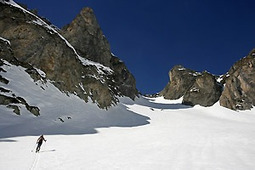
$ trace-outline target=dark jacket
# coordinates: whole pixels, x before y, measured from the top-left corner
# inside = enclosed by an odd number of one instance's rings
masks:
[[[37,142],[38,144],[42,144],[43,141],[47,142],[46,141],[45,139],[42,134],[38,139]]]

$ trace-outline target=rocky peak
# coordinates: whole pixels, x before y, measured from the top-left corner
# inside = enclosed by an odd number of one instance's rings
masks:
[[[160,93],[160,95],[167,99],[175,99],[183,97],[183,104],[189,105],[193,106],[197,104],[204,106],[210,106],[219,101],[221,106],[234,110],[244,110],[251,109],[255,104],[255,63],[255,49],[253,49],[247,56],[241,59],[234,64],[229,70],[226,74],[219,77],[207,72],[200,73],[187,69],[182,66],[178,65],[172,68],[169,73],[170,81],[166,86]]]
[[[190,105],[192,106],[198,104],[204,106],[210,106],[217,102],[220,96],[221,92],[221,85],[216,81],[216,77],[213,75],[205,71],[202,73],[197,72],[190,69],[185,68],[180,65],[176,65],[178,66],[175,66],[170,70],[169,75],[170,80],[168,84],[166,86],[160,93],[160,95],[164,96],[164,98],[169,99],[177,99],[181,97],[183,97],[183,104]]]
[[[99,27],[97,20],[94,13],[93,9],[89,8],[90,7],[86,7],[82,9],[79,15],[82,17],[87,24],[88,25],[92,26]]]
[[[94,13],[92,9],[87,7],[82,9],[82,10],[71,23],[63,28],[61,32],[64,37],[74,46],[78,53],[83,57],[102,64],[109,67],[114,71],[111,77],[115,83],[113,84],[118,90],[121,94],[129,97],[133,99],[137,96],[138,92],[136,88],[136,83],[134,78],[132,74],[128,70],[124,63],[117,57],[112,54],[109,43],[103,34],[102,30],[101,30]]]
[[[75,94],[85,101],[91,100],[96,103],[101,108],[106,108],[119,102],[117,96],[127,96],[133,99],[138,93],[136,87],[134,78],[123,63],[116,57],[111,55],[110,47],[97,22],[92,9],[88,8],[84,8],[71,24],[66,27],[60,32],[46,23],[41,18],[21,7],[13,1],[7,2],[0,1],[0,36],[8,40],[11,44],[11,49],[13,56],[19,63],[23,63],[25,68],[28,68],[32,74],[34,70],[38,69],[45,73],[45,79],[49,80],[58,88],[63,92]],[[8,49],[6,53],[2,52],[0,58],[5,60]],[[36,73],[32,76],[36,79]]]
[[[71,23],[66,26],[62,29],[62,34],[77,50],[79,54],[85,58],[89,59],[93,61],[98,62],[106,66],[110,66],[111,55],[110,46],[101,29],[99,25],[92,9],[88,8],[83,8],[82,10]]]
[[[184,95],[190,88],[193,84],[196,78],[196,77],[199,73],[196,72],[190,69],[185,68],[181,65],[175,65],[169,72],[169,77],[170,81],[166,86],[160,93],[160,95],[164,96],[164,98],[172,100],[174,99],[178,99]]]

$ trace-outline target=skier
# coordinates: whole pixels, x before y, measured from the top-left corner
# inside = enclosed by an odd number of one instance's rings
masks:
[[[38,143],[36,150],[36,152],[39,152],[40,150],[40,148],[44,140],[46,143],[46,141],[43,135],[41,135],[37,140],[37,145]]]

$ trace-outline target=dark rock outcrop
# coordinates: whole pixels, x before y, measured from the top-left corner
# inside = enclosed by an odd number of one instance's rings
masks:
[[[255,49],[253,49],[248,55],[235,63],[226,74],[220,77],[221,81],[219,83],[216,79],[220,78],[207,72],[199,73],[193,71],[185,68],[179,65],[174,67],[169,73],[170,81],[164,89],[160,93],[160,95],[167,99],[177,99],[183,96],[183,104],[189,105],[193,106],[197,104],[204,106],[210,106],[219,101],[221,106],[234,110],[244,110],[251,109],[255,104]]]
[[[19,115],[20,115],[20,108],[19,104],[20,104],[24,105],[27,110],[36,116],[39,116],[40,114],[40,109],[38,107],[34,106],[30,106],[23,98],[14,96],[13,97],[6,95],[4,95],[0,94],[0,105],[6,105],[7,108],[9,108],[13,109],[13,112]]]
[[[117,87],[118,91],[125,96],[127,96],[134,100],[135,97],[138,96],[138,91],[136,88],[136,82],[134,77],[133,76],[126,67],[124,63],[120,59],[115,56],[112,56],[110,63],[111,63],[111,68],[114,70],[113,77],[115,87]]]
[[[27,110],[36,116],[40,115],[40,110],[38,107],[29,105],[25,99],[21,97],[17,97],[11,90],[7,89],[0,84],[0,105],[6,105],[7,108],[9,108],[13,109],[13,112],[19,115],[20,113],[20,105],[24,105]],[[1,38],[0,39],[0,73],[3,72],[7,72],[1,67],[5,65],[5,61],[9,62],[10,64],[22,66],[27,66],[27,68],[30,68],[31,72],[33,69],[29,65],[18,61],[14,56],[13,52],[10,45],[8,41]],[[0,82],[3,84],[7,85],[9,84],[9,80],[1,75],[0,76]],[[32,71],[34,72],[33,75],[37,75],[37,79],[39,74],[36,70]]]
[[[112,75],[109,78],[115,82],[109,85],[117,88],[116,92],[129,97],[133,99],[137,96],[138,92],[136,88],[136,83],[134,78],[132,74],[128,70],[123,62],[118,58],[111,53],[110,46],[99,25],[92,9],[87,7],[82,9],[82,10],[70,24],[66,26],[62,29],[61,33],[75,48],[80,55],[88,59],[102,64],[111,68],[113,71]]]
[[[198,104],[202,106],[211,106],[219,100],[221,94],[222,88],[222,86],[218,83],[213,75],[207,72],[203,72],[202,74],[197,76],[195,81],[193,85],[191,87],[185,94],[183,98],[183,104],[194,106],[194,105]]]
[[[222,87],[216,80],[216,76],[213,75],[205,71],[205,72],[201,73],[185,68],[182,66],[178,65],[172,68],[169,73],[170,81],[164,89],[160,93],[160,95],[167,99],[178,99],[183,96],[183,104],[189,105],[193,106],[197,104],[204,106],[210,106],[212,105],[219,100],[220,94],[221,96]]]
[[[169,100],[178,99],[184,95],[191,87],[194,83],[196,79],[196,77],[201,73],[198,73],[194,71],[183,67],[184,66],[178,65],[176,66],[174,66],[169,72],[169,76],[170,80],[168,84],[166,86],[160,93],[160,95],[164,96],[165,99],[171,99]]]
[[[220,105],[234,110],[244,110],[251,109],[255,104],[255,53],[255,49],[253,49],[249,54],[247,57],[243,58],[234,64],[230,69],[226,77],[224,90],[220,98]]]
[[[58,88],[62,91],[68,93],[72,93],[78,96],[87,102],[90,97],[101,108],[106,108],[118,102],[118,96],[127,96],[133,99],[137,96],[138,92],[135,83],[135,79],[127,69],[124,63],[111,54],[109,45],[101,30],[91,9],[85,8],[70,25],[61,31],[68,41],[53,27],[49,25],[36,15],[22,8],[18,8],[0,1],[0,36],[8,39],[11,43],[11,51],[18,63],[22,63],[30,75],[34,80],[42,78],[38,76],[35,68],[42,70],[46,74],[45,79],[49,79]],[[2,52],[0,58],[7,57],[6,52]]]
[[[111,56],[110,46],[101,29],[99,25],[92,9],[90,8],[83,8],[82,10],[71,23],[66,26],[62,29],[61,34],[68,40],[81,56],[88,59],[102,64],[106,66],[110,67],[110,62],[112,55]]]

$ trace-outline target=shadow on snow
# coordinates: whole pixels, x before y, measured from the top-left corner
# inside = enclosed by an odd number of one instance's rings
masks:
[[[108,111],[96,108],[96,106],[86,105],[82,111],[79,109],[72,109],[72,113],[59,113],[58,115],[50,114],[51,113],[44,114],[38,117],[30,116],[29,118],[21,116],[14,116],[10,119],[9,125],[1,128],[0,135],[0,142],[15,142],[15,140],[6,139],[8,138],[22,136],[37,136],[41,134],[48,135],[70,135],[93,134],[98,133],[97,128],[122,127],[132,127],[141,126],[149,124],[150,117],[141,115],[132,111],[128,109],[128,105],[132,105],[137,104],[152,109],[150,110],[158,109],[162,110],[167,109],[187,109],[191,106],[186,106],[178,103],[174,104],[167,104],[157,103],[153,102],[153,99],[147,99],[143,97],[139,97],[134,101],[126,99],[121,99],[120,103],[116,106],[110,108]],[[65,109],[62,110],[65,112]]]
[[[40,134],[49,135],[70,135],[93,134],[98,133],[97,128],[122,127],[132,127],[141,126],[149,124],[150,118],[146,116],[140,115],[131,111],[127,110],[127,107],[121,104],[117,106],[111,108],[107,111],[99,109],[95,110],[85,110],[84,113],[78,113],[74,112],[66,116],[62,116],[60,121],[59,117],[44,115],[38,117],[30,116],[30,118],[22,118],[22,116],[15,116],[12,125],[6,126],[0,131],[0,142],[16,142],[13,140],[7,139],[7,138],[23,136],[39,136]]]
[[[186,105],[179,103],[155,103],[153,98],[146,98],[141,96],[140,99],[139,99],[135,102],[134,102],[127,100],[122,101],[124,104],[129,105],[137,104],[140,105],[145,106],[152,109],[166,110],[171,109],[177,110],[178,109],[187,109],[193,107],[191,106]]]

